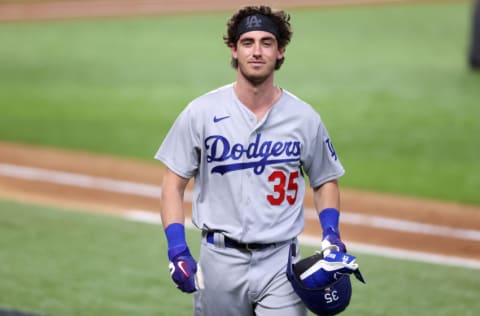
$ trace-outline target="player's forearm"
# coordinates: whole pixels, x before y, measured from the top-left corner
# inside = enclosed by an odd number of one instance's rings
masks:
[[[323,184],[323,185],[319,187],[314,189],[314,199],[315,207],[318,213],[327,208],[334,208],[338,210],[340,207],[340,195],[339,188],[337,180],[333,180]]]
[[[179,223],[184,224],[185,218],[184,212],[182,204],[175,201],[170,197],[168,198],[162,198],[160,214],[161,215],[162,223],[164,228],[173,223]]]
[[[180,177],[172,172],[168,170],[163,179],[162,187],[162,191],[160,205],[160,211],[162,222],[164,228],[173,223],[177,223],[184,224],[185,218],[183,202],[184,198],[184,193],[188,180]]]
[[[340,197],[338,183],[335,179],[324,184],[315,190],[314,197],[320,223],[322,230],[323,241],[326,241],[328,244],[337,246],[340,251],[346,252],[346,246],[340,238],[339,225],[340,215],[339,211],[340,203]]]

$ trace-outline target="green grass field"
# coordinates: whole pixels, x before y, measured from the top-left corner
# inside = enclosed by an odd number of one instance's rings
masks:
[[[1,251],[0,280],[0,307],[6,307],[39,312],[54,316],[105,315],[192,315],[192,297],[176,290],[168,274],[165,239],[158,225],[130,222],[115,217],[67,210],[62,210],[4,201],[0,203],[0,247]],[[478,297],[478,285],[480,281],[480,274],[473,270],[375,257],[362,254],[358,258],[368,285],[352,281],[354,292],[350,306],[343,315],[394,316],[398,315],[475,316],[480,308]],[[188,239],[193,253],[198,254],[198,231],[188,231]],[[304,247],[303,252],[306,256],[313,253],[313,248]]]
[[[472,73],[466,67],[469,27],[469,3],[373,6],[292,11],[294,38],[287,50],[287,62],[277,75],[279,84],[312,104],[324,118],[347,172],[341,183],[347,187],[392,192],[479,204],[480,170],[480,125],[475,122],[480,115],[480,75]],[[192,98],[234,80],[235,73],[229,66],[229,52],[221,40],[229,13],[216,13],[211,15],[16,23],[0,23],[0,139],[115,154],[150,160],[176,116]]]

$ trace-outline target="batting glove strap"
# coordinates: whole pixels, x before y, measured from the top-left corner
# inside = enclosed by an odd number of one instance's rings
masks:
[[[190,252],[187,246],[184,250],[174,255],[173,256],[169,264],[170,275],[172,279],[180,290],[184,292],[190,293],[195,292],[198,288],[195,281],[195,275],[197,271],[197,266],[196,262],[190,253]],[[178,251],[179,249],[172,248],[174,249],[169,249],[169,258],[172,251],[172,254]]]
[[[179,223],[172,223],[165,228],[165,233],[168,244],[168,249],[180,248],[182,252],[187,246],[185,236],[185,228],[183,224]],[[172,260],[172,257],[170,257],[170,252],[169,254],[169,259]]]
[[[339,235],[338,229],[339,223],[339,218],[340,214],[338,210],[334,208],[326,208],[319,213],[318,217],[323,230],[325,237],[326,231],[335,232]]]

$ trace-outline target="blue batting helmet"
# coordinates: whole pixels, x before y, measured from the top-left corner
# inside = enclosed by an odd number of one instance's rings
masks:
[[[323,258],[323,254],[319,253],[301,260],[293,265],[292,261],[296,252],[294,243],[292,243],[288,260],[287,271],[287,277],[296,293],[302,300],[308,309],[317,315],[326,316],[338,314],[346,309],[350,302],[352,292],[352,288],[349,274],[336,274],[330,278],[325,278],[318,284],[308,286],[301,280],[300,276],[317,262]]]

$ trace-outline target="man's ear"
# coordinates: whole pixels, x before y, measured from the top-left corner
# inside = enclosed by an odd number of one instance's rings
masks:
[[[237,59],[237,49],[236,45],[232,44],[230,46],[231,54],[234,59]]]
[[[280,59],[284,58],[286,48],[285,50],[285,47],[282,48],[279,48],[278,51],[279,53],[277,57],[277,60],[282,60]]]

